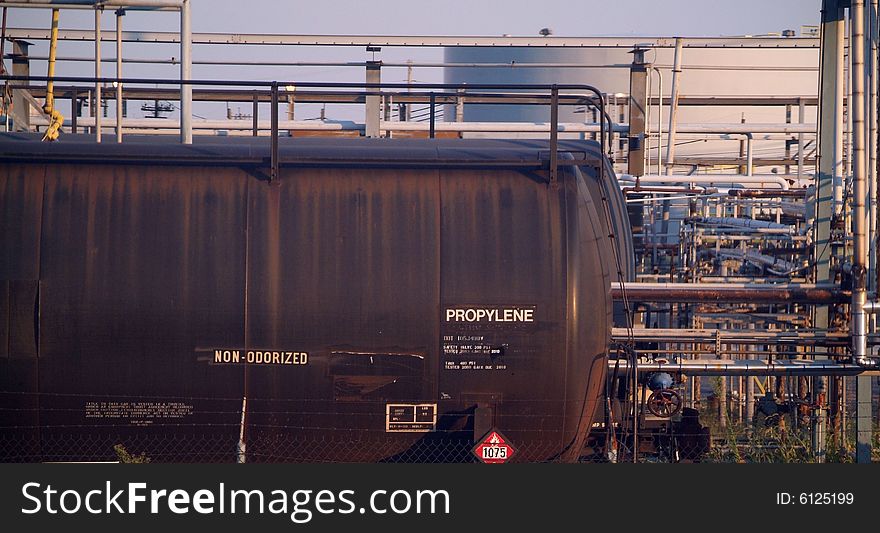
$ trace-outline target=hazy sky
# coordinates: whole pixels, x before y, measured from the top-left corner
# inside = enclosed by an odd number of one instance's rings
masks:
[[[193,0],[193,26],[195,31],[305,33],[338,34],[412,34],[535,35],[540,28],[549,27],[558,35],[571,36],[596,35],[734,35],[776,32],[786,28],[798,29],[801,24],[815,24],[819,18],[820,0],[603,0],[445,0],[441,2],[410,0],[326,0],[322,2],[282,0]],[[40,10],[13,10],[10,24],[14,26],[44,26],[48,17]],[[140,15],[132,24],[139,28],[155,28],[158,19],[174,19],[174,15]],[[76,25],[87,28],[91,17],[65,12],[65,18],[84,22]]]
[[[818,24],[821,0],[598,0],[445,0],[439,3],[414,0],[331,0],[304,2],[285,0],[193,0],[193,30],[199,32],[322,34],[536,35],[541,28],[550,27],[556,36],[704,36],[760,34],[791,29],[799,31],[801,25]],[[363,48],[225,47],[196,46],[194,59],[239,58],[259,57],[266,60],[319,61],[363,61],[369,57]],[[230,67],[194,66],[195,78],[307,80],[363,80],[363,69],[319,67],[300,68]],[[178,30],[178,14],[132,12],[124,18],[124,30]],[[386,61],[442,61],[441,49],[386,49],[376,58]],[[12,27],[49,27],[49,11],[40,9],[10,9],[8,24]],[[125,44],[125,57],[162,58],[180,57],[177,46]],[[177,78],[177,67],[156,65],[126,65],[124,76]],[[61,18],[61,29],[92,29],[93,13],[64,9]],[[59,56],[90,56],[94,51],[88,43],[61,43]],[[61,63],[57,75],[91,75],[91,65],[84,63]],[[416,71],[417,81],[442,82],[442,68]],[[383,81],[404,81],[405,69],[384,69]],[[112,30],[116,19],[109,10],[102,19],[105,30]],[[36,43],[32,55],[46,55],[46,43]],[[104,57],[115,55],[113,43],[104,43]],[[45,63],[33,62],[33,73],[45,73]],[[113,76],[113,65],[106,64],[104,74]]]

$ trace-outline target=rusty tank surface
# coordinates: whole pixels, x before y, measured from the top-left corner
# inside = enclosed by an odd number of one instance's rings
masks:
[[[619,188],[596,142],[561,140],[558,181],[550,183],[547,141],[343,139],[281,139],[279,179],[268,179],[265,139],[213,138],[188,146],[151,138],[128,137],[122,145],[71,136],[51,145],[14,133],[0,140],[0,461],[111,460],[117,443],[156,462],[237,461],[471,461],[474,442],[485,429],[499,430],[517,450],[514,461],[575,461],[600,403],[612,322],[611,284],[619,270],[631,272],[631,240]]]

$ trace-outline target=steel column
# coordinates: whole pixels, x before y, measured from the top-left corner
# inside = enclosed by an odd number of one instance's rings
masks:
[[[180,31],[181,35],[180,54],[181,59],[180,70],[181,80],[187,81],[192,79],[192,36],[191,19],[190,0],[183,0],[180,11]],[[181,122],[180,140],[184,144],[192,144],[192,85],[186,84],[181,84],[180,108]]]
[[[378,95],[379,88],[369,87],[366,89],[371,92],[375,91],[377,94],[366,96],[365,101],[365,123],[366,127],[365,134],[368,137],[381,137],[380,127],[381,111],[381,96]],[[366,65],[366,76],[365,80],[366,84],[381,84],[381,61],[368,61]]]
[[[122,59],[123,55],[122,50],[122,22],[125,12],[122,8],[115,12],[116,16],[116,76],[117,80],[116,87],[116,137],[117,143],[121,143],[123,139],[123,129],[122,125],[123,113],[123,86],[121,80],[123,76],[122,65]]]

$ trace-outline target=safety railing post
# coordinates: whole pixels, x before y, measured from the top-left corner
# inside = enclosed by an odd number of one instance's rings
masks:
[[[551,88],[551,94],[550,105],[551,109],[550,132],[550,168],[549,172],[551,185],[555,186],[557,184],[558,160],[558,120],[559,89],[555,84]]]
[[[271,164],[270,181],[278,180],[279,174],[278,147],[279,137],[278,111],[279,91],[279,85],[276,80],[271,87],[271,155],[270,153]]]

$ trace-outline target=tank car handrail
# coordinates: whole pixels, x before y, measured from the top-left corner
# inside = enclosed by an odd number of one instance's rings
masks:
[[[493,84],[401,83],[319,82],[232,80],[207,80],[155,78],[131,78],[64,76],[13,76],[5,75],[0,78],[6,82],[15,81],[60,82],[90,84],[157,85],[269,88],[271,94],[270,103],[274,112],[271,127],[270,174],[273,179],[277,177],[278,167],[277,149],[278,135],[277,106],[281,94],[286,94],[289,86],[297,88],[362,89],[348,92],[363,96],[374,96],[382,93],[382,89],[398,89],[430,91],[432,125],[436,102],[437,90],[455,90],[457,96],[469,89],[496,91],[500,90],[519,91],[510,93],[483,93],[480,97],[502,99],[523,96],[521,91],[548,91],[547,95],[529,95],[533,98],[546,98],[551,108],[550,140],[551,144],[550,171],[550,182],[555,182],[558,159],[558,105],[591,105],[600,111],[600,145],[602,155],[609,153],[611,142],[611,122],[605,111],[605,101],[603,93],[596,87],[586,84]],[[564,94],[559,91],[578,91],[589,94]],[[429,137],[433,138],[435,132],[432,126]],[[604,164],[600,170],[604,179]]]

